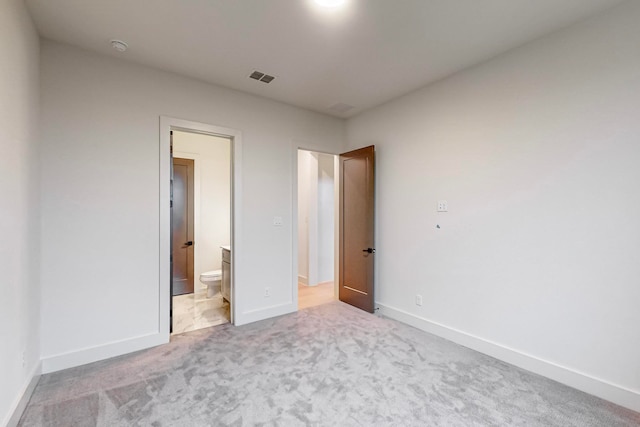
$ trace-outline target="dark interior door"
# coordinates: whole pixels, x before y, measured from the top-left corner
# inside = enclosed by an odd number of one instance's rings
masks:
[[[173,196],[172,219],[172,247],[173,273],[172,296],[190,293],[194,292],[194,247],[193,243],[194,227],[194,161],[189,159],[173,158]]]
[[[339,298],[342,301],[369,312],[374,312],[374,195],[375,173],[375,149],[373,145],[340,155],[340,207]]]
[[[169,308],[169,325],[170,333],[173,332],[173,255],[172,251],[173,247],[173,231],[172,227],[173,221],[173,131],[170,131],[170,148],[169,146],[170,154],[170,228],[171,226],[170,235],[170,285]]]

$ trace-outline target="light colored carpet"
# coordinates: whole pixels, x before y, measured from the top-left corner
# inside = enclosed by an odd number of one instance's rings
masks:
[[[625,409],[392,320],[369,315],[338,301],[296,313],[240,327],[228,324],[172,337],[170,344],[104,361],[43,376],[21,421],[22,426],[226,426],[591,426],[640,426],[640,414]]]

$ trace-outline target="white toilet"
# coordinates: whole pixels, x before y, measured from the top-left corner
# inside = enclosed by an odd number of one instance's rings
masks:
[[[213,270],[202,273],[199,278],[200,282],[206,286],[207,286],[207,297],[212,297],[218,295],[221,290],[222,270]]]

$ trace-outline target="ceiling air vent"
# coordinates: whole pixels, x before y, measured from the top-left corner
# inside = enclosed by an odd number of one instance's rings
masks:
[[[260,81],[267,84],[273,81],[275,78],[274,76],[268,75],[259,71],[253,71],[249,76],[249,78]]]
[[[329,107],[329,110],[333,111],[340,114],[343,114],[356,107],[343,103],[340,102]]]

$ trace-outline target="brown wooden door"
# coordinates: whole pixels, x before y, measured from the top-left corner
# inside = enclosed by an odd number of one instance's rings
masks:
[[[375,171],[375,150],[373,145],[340,155],[340,202],[339,299],[347,303],[369,312],[374,312],[374,193]]]
[[[194,292],[194,247],[193,243],[194,229],[194,160],[173,158],[173,192],[172,223],[172,245],[173,277],[172,296],[190,293]]]

